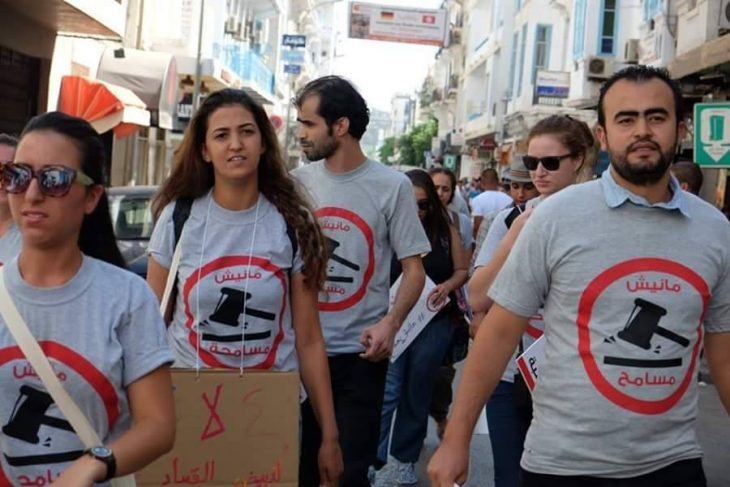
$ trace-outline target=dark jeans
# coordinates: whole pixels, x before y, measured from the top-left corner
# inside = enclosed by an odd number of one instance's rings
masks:
[[[389,453],[401,463],[417,463],[427,431],[428,417],[434,380],[438,372],[450,343],[453,327],[450,316],[445,314],[436,316],[418,335],[415,339],[388,368],[380,426],[380,437],[378,449],[378,459],[381,464],[387,463]]]
[[[434,381],[432,397],[430,409],[430,414],[436,422],[441,422],[447,419],[450,407],[453,397],[452,383],[456,372],[453,365],[442,365]]]
[[[680,461],[656,471],[637,477],[618,479],[599,478],[587,476],[558,476],[532,473],[522,469],[521,472],[520,487],[706,487],[706,480],[700,458]]]
[[[367,476],[368,466],[375,464],[379,433],[380,419],[388,360],[376,363],[361,359],[356,353],[329,357],[329,361],[336,419],[345,469],[340,484],[347,487],[369,487]],[[318,453],[321,441],[320,430],[308,400],[307,400],[302,407],[302,432],[299,485],[303,487],[316,487],[320,485],[318,467]]]
[[[495,487],[517,487],[520,473],[520,463],[526,434],[530,423],[522,417],[517,410],[513,396],[514,384],[506,381],[500,381],[487,403],[486,412],[494,465],[494,475]]]

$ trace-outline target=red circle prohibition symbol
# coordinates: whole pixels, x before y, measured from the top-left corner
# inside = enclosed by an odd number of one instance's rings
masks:
[[[348,210],[334,207],[323,207],[315,212],[316,218],[331,217],[335,217],[344,219],[354,224],[360,231],[367,242],[368,250],[368,261],[367,266],[363,275],[363,280],[360,286],[353,294],[342,300],[338,301],[320,301],[319,306],[320,311],[341,311],[350,308],[362,300],[366,293],[368,285],[374,273],[375,268],[374,245],[374,238],[373,233],[367,222],[356,214]]]
[[[190,330],[189,337],[189,342],[197,351],[198,339],[197,334],[192,327],[194,319],[188,297],[194,286],[201,280],[213,272],[226,268],[236,266],[245,266],[249,265],[260,268],[271,273],[278,279],[282,289],[282,300],[279,317],[278,331],[271,346],[270,352],[262,363],[247,367],[246,370],[255,369],[269,370],[274,365],[278,348],[284,337],[283,320],[287,302],[288,292],[288,284],[284,272],[268,260],[259,257],[239,256],[226,256],[214,260],[206,264],[199,270],[194,270],[186,281],[183,289],[184,303],[184,310],[186,318],[186,327]],[[207,366],[219,368],[232,368],[218,360],[213,354],[205,350],[201,346],[199,350],[200,357]]]
[[[645,414],[661,414],[672,408],[684,394],[694,378],[693,374],[702,336],[702,325],[710,297],[710,292],[706,283],[696,272],[685,266],[672,261],[656,258],[639,258],[623,262],[604,271],[588,284],[579,301],[577,321],[579,341],[579,353],[585,369],[591,381],[601,394],[615,404],[636,413]],[[593,308],[598,298],[608,287],[619,279],[638,272],[663,272],[682,279],[690,284],[701,296],[703,308],[697,327],[697,339],[686,375],[675,391],[665,398],[653,401],[638,399],[619,390],[607,380],[599,368],[591,351],[590,324]]]

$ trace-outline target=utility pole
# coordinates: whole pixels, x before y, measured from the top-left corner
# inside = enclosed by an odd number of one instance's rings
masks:
[[[201,85],[201,71],[202,41],[204,13],[206,0],[201,0],[200,7],[198,36],[195,73],[193,98],[192,101],[192,107],[191,120],[198,108]]]

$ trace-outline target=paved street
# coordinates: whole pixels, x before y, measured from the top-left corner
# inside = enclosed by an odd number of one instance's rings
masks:
[[[730,420],[721,403],[715,389],[711,384],[700,388],[700,394],[699,403],[700,411],[697,425],[699,440],[705,454],[704,466],[708,481],[708,487],[730,487]],[[488,435],[475,435],[472,441],[470,465],[471,469],[469,482],[466,487],[493,487],[493,469],[490,444]],[[426,470],[427,463],[437,447],[438,443],[434,422],[430,421],[428,434],[417,470],[417,474],[421,480],[420,485],[428,485]],[[389,464],[385,469],[386,486],[396,486],[394,471]],[[458,370],[454,386],[458,383],[461,371]]]

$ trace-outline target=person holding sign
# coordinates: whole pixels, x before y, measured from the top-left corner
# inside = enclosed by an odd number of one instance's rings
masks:
[[[714,207],[682,189],[669,168],[685,132],[681,87],[664,69],[639,65],[622,69],[604,83],[599,92],[597,137],[610,156],[610,167],[599,180],[572,186],[549,198],[533,211],[488,294],[494,302],[483,322],[467,361],[445,438],[428,467],[433,486],[443,487],[467,480],[469,439],[484,400],[491,396],[532,315],[544,304],[545,353],[534,395],[534,417],[527,434],[521,462],[521,487],[655,485],[685,487],[707,485],[695,429],[698,395],[695,373],[703,344],[720,399],[730,414],[730,246],[730,225]]]
[[[476,269],[469,283],[469,302],[475,311],[482,317],[492,303],[486,293],[510,252],[522,228],[516,221],[521,214],[530,211],[547,198],[576,182],[584,166],[592,167],[597,155],[597,145],[587,124],[567,116],[553,115],[539,121],[529,133],[527,155],[513,159],[510,170],[513,180],[532,180],[540,193],[540,197],[529,200],[525,204],[506,209],[497,214],[475,260]],[[524,441],[532,416],[530,394],[520,376],[514,359],[542,335],[543,326],[541,313],[530,318],[528,328],[486,406],[486,412],[490,435],[494,466],[495,487],[514,487],[518,485],[519,467]],[[549,161],[567,153],[575,155],[560,161],[557,167],[551,166]]]
[[[179,251],[179,265],[176,278],[177,297],[174,303],[168,333],[176,358],[175,366],[190,368],[205,367],[244,370],[299,371],[324,439],[318,451],[319,468],[323,484],[335,486],[343,469],[329,378],[329,371],[317,308],[317,294],[325,279],[326,245],[308,203],[286,171],[275,132],[264,109],[242,90],[225,89],[208,95],[188,126],[171,175],[163,185],[153,207],[157,220],[149,246],[150,260],[147,280],[158,297],[162,296],[175,253]],[[180,208],[187,204],[188,215],[181,230]]]
[[[105,151],[100,137],[87,121],[52,111],[34,118],[24,128],[13,162],[6,163],[2,170],[3,189],[7,192],[11,212],[21,234],[21,252],[2,267],[2,294],[9,299],[0,304],[0,450],[0,485],[34,485],[79,486],[106,485],[113,478],[137,472],[172,448],[175,434],[175,415],[169,365],[173,361],[156,299],[143,280],[124,269],[124,262],[116,244],[104,184]],[[66,415],[67,404],[76,405],[82,414]],[[98,445],[88,445],[88,439],[100,440]],[[27,353],[39,348],[40,354]],[[22,337],[25,329],[31,336]]]
[[[414,466],[418,460],[426,434],[433,385],[451,341],[455,313],[459,313],[454,293],[467,279],[468,259],[456,226],[449,217],[448,211],[440,199],[435,186],[429,174],[422,170],[413,170],[406,173],[412,184],[420,220],[431,243],[432,251],[422,259],[426,274],[437,286],[430,291],[426,306],[439,311],[398,358],[389,364],[381,420],[377,470],[386,464],[390,453],[399,463],[397,481],[400,485],[410,485],[418,482]],[[394,256],[391,266],[391,282],[395,282],[401,272],[400,262]],[[445,304],[448,296],[451,302]]]

